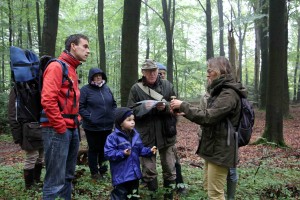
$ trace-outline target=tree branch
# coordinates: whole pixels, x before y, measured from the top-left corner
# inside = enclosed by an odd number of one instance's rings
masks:
[[[198,0],[199,3],[205,13],[205,15],[206,13],[207,15],[206,10],[202,4],[200,0]]]
[[[143,3],[155,13],[156,13],[161,20],[164,21],[162,16],[154,9],[145,2],[144,1],[140,1]]]

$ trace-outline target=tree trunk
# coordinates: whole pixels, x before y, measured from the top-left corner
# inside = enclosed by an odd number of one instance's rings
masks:
[[[289,100],[290,102],[289,91],[288,74],[287,75],[288,69],[287,64],[288,56],[287,51],[288,53],[288,17],[287,8],[284,9],[285,13],[284,22],[285,43],[284,50],[282,51],[284,58],[283,72],[284,77],[283,100],[283,115],[284,117],[288,117],[289,115]]]
[[[0,92],[3,92],[5,87],[5,70],[4,59],[5,61],[4,56],[5,58],[4,53],[4,51],[2,51],[1,56],[1,65],[2,73],[1,75],[2,79],[2,83],[1,87],[2,86],[0,90]],[[2,38],[1,43],[3,48],[7,48],[5,47],[4,36],[3,38],[4,34],[4,28],[5,27],[1,26],[1,33],[2,37],[0,38]],[[1,14],[1,19],[3,19],[3,11],[2,9],[0,10]]]
[[[207,40],[207,54],[206,56],[207,60],[210,58],[214,57],[213,40],[212,32],[212,28],[211,11],[211,4],[210,0],[206,0],[206,18],[207,34],[206,32]]]
[[[259,88],[258,90],[259,84],[259,77],[260,63],[260,59],[261,53],[260,55],[261,47],[260,36],[259,21],[257,20],[255,20],[255,63],[254,80],[254,100],[255,102],[259,102]],[[259,0],[258,2],[253,5],[254,10],[254,14],[255,13],[259,14],[260,6]]]
[[[98,37],[99,43],[100,61],[100,68],[104,71],[102,72],[106,73],[106,52],[104,36],[104,22],[103,14],[104,4],[103,0],[98,0]]]
[[[300,47],[300,18],[299,16],[297,20],[298,28],[298,33],[297,46],[297,50],[296,50],[297,52],[295,68],[294,73],[294,91],[293,100],[295,103],[299,103],[300,101],[300,99],[298,95],[296,94],[300,94],[300,88],[299,86],[300,82],[297,83],[297,77],[299,65],[299,61],[300,53],[299,51]],[[299,73],[299,77],[300,79],[300,75]],[[298,87],[298,91],[297,89]]]
[[[28,42],[27,41],[28,45],[27,45],[29,49],[32,49],[32,34],[31,30],[30,17],[29,18],[30,14],[29,2],[27,0],[26,7],[27,23],[27,28]]]
[[[41,48],[41,41],[42,43],[41,34],[41,29],[40,14],[40,5],[39,7],[40,1],[38,0],[36,0],[36,13],[37,25],[37,29],[38,43],[39,55],[42,56],[41,51],[42,51]]]
[[[19,18],[18,27],[18,33],[17,42],[17,46],[23,48],[23,39],[22,41],[23,33],[23,18],[21,17]],[[23,4],[24,0],[22,0],[21,3],[21,16],[22,16],[24,8]]]
[[[167,55],[167,78],[172,84],[173,82],[173,43],[172,45],[173,40],[173,36],[175,20],[175,0],[169,0],[168,5],[167,4],[166,0],[162,0],[163,16],[163,20],[166,33],[166,37]],[[172,17],[171,14],[171,9],[172,11]]]
[[[149,31],[149,22],[148,7],[148,0],[145,0],[145,13],[146,29],[146,46],[147,44],[146,49],[146,59],[148,59],[150,55],[150,46]]]
[[[122,35],[121,58],[121,86],[120,90],[121,96],[121,106],[127,106],[128,95],[132,86],[136,81],[138,77],[138,49],[139,27],[140,20],[141,0],[125,0],[124,3],[123,24],[122,27]]]
[[[268,75],[269,61],[269,43],[268,24],[268,16],[267,18],[268,12],[268,1],[266,0],[261,0],[261,4],[262,14],[265,15],[262,20],[260,28],[261,32],[260,36],[261,38],[261,65],[260,84],[260,97],[259,108],[261,109],[265,109],[266,107],[266,95],[268,78],[267,73]]]
[[[237,80],[238,82],[242,82],[243,67],[242,63],[243,57],[243,45],[247,29],[247,25],[246,23],[241,23],[240,21],[240,26],[239,24],[238,29],[239,35],[238,33],[239,47],[239,52],[238,57],[239,57],[238,62],[238,66]],[[238,0],[238,19],[241,21],[242,15],[241,12],[241,5],[240,0]],[[243,24],[244,27],[242,27],[242,24]]]
[[[11,5],[11,0],[7,0],[8,6],[8,12],[9,20],[8,18],[9,24],[9,28],[8,26],[9,32],[9,46],[12,46],[12,33],[13,35],[12,30],[12,25],[13,17]]]
[[[217,1],[218,7],[219,23],[219,38],[220,52],[220,56],[225,56],[224,45],[224,39],[223,41],[224,35],[224,28],[223,11],[223,0],[219,0]]]
[[[230,30],[228,33],[228,45],[229,51],[228,49],[229,53],[229,60],[232,66],[232,74],[234,77],[235,81],[237,81],[237,65],[236,67],[237,59],[237,52],[235,39],[233,34],[233,30]]]
[[[44,20],[42,38],[42,54],[40,55],[49,55],[53,57],[55,57],[55,51],[57,32],[58,26],[59,2],[59,0],[45,0],[44,11]]]
[[[263,135],[269,142],[273,142],[279,145],[284,145],[283,132],[283,103],[282,105],[284,90],[284,81],[286,70],[284,67],[284,63],[286,58],[283,51],[285,50],[286,43],[285,30],[286,2],[285,0],[270,0],[269,3],[270,7],[269,12],[269,33],[270,41],[269,48],[270,60],[270,64],[271,68],[268,73],[266,111],[266,116],[265,131]]]

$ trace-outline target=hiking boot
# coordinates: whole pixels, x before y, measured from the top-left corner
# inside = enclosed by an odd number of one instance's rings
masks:
[[[176,192],[181,195],[183,195],[187,194],[187,190],[185,186],[181,187],[176,186],[178,187],[177,188]]]
[[[237,182],[231,181],[227,181],[227,200],[234,200],[235,198],[236,188]]]
[[[34,184],[34,169],[24,169],[24,174],[25,186],[26,190],[31,189]]]
[[[173,200],[173,193],[174,189],[172,187],[174,186],[171,186],[176,184],[176,181],[174,180],[164,180],[164,184],[163,182],[164,187],[166,190],[165,194],[164,195],[164,200]]]
[[[182,195],[187,193],[186,186],[184,184],[182,173],[181,166],[182,165],[178,162],[175,163],[176,173],[176,185],[177,191],[175,191],[179,194],[183,194]]]
[[[99,172],[101,175],[102,175],[106,173],[107,173],[108,169],[108,166],[106,165],[102,165],[101,167],[100,165]]]
[[[34,171],[34,180],[36,183],[40,183],[41,182],[40,178],[42,169],[43,168],[42,163],[38,163],[40,164],[35,164]]]
[[[153,181],[147,182],[148,190],[151,191],[157,191],[158,187],[158,182],[157,177],[152,180]]]

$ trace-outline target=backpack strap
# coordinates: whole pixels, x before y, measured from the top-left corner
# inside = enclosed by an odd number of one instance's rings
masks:
[[[74,92],[73,105],[74,109],[76,106],[76,92],[73,87],[73,83],[71,79],[70,79],[68,75],[68,71],[67,64],[64,62],[58,59],[53,59],[53,61],[56,61],[60,63],[62,67],[63,74],[63,78],[62,82],[65,82],[63,81],[68,80],[69,84],[69,88],[66,94],[65,104],[66,106],[67,100],[67,99],[70,95],[70,91],[73,91]]]
[[[158,101],[163,101],[167,102],[166,101],[161,94],[152,89],[147,86],[146,86],[142,84],[144,83],[140,82],[136,84],[144,91],[142,92],[144,92],[149,96],[154,99]]]

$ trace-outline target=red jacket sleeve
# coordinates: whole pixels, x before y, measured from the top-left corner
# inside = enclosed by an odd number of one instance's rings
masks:
[[[53,62],[49,64],[49,65],[46,69],[43,75],[43,86],[41,96],[41,103],[44,110],[49,121],[49,124],[55,129],[57,133],[65,133],[67,128],[66,123],[62,116],[58,103],[59,101],[59,97],[62,85],[63,75],[62,69],[61,65],[57,62]]]

